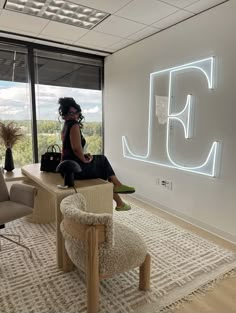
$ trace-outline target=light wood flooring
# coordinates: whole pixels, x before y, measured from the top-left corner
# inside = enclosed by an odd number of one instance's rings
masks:
[[[192,300],[186,303],[180,308],[175,310],[174,313],[236,313],[236,277],[227,277],[221,281],[216,284],[212,289],[203,294],[194,296]],[[197,234],[198,235],[210,240],[223,247],[231,250],[236,252],[236,245],[214,235],[190,224],[159,209],[141,201],[127,195],[122,198],[132,205],[132,203],[137,205],[163,218]]]

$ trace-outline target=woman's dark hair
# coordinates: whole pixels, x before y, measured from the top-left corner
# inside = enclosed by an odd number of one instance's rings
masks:
[[[84,118],[84,117],[81,112],[82,112],[80,105],[76,103],[76,102],[73,98],[69,97],[65,97],[63,98],[59,98],[58,102],[59,106],[58,111],[60,116],[64,119],[65,117],[68,113],[71,107],[75,108],[78,112],[79,113],[80,113],[78,122],[79,122],[80,125],[83,126],[82,121]]]

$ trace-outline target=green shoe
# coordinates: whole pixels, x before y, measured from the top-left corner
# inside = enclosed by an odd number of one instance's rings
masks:
[[[118,211],[127,211],[131,209],[131,206],[128,204],[124,203],[122,207],[116,207],[115,210]]]
[[[135,188],[124,185],[122,185],[114,187],[114,193],[129,194],[130,194],[135,192]]]

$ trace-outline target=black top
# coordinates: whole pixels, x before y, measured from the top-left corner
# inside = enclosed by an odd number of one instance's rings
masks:
[[[107,158],[103,155],[93,155],[93,159],[92,162],[86,163],[82,162],[74,153],[70,141],[70,130],[73,125],[80,124],[76,121],[72,120],[67,120],[69,121],[65,121],[64,126],[62,132],[64,138],[63,141],[62,156],[62,160],[73,160],[77,162],[80,166],[82,170],[80,173],[75,173],[75,179],[89,179],[100,178],[106,180],[115,174]],[[86,143],[86,142],[80,130],[81,138],[81,142],[83,149]]]
[[[78,122],[74,120],[67,120],[69,121],[65,121],[62,132],[64,139],[63,138],[62,149],[62,160],[74,160],[80,163],[84,163],[75,155],[71,146],[70,137],[70,131],[72,126],[76,124],[77,124],[80,126],[79,122]],[[80,130],[81,138],[81,143],[83,148],[85,147],[86,141],[81,132]]]

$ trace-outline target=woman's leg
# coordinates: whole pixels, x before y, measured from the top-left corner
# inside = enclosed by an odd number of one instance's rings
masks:
[[[108,180],[113,183],[114,187],[114,193],[131,193],[135,192],[135,188],[127,186],[122,184],[120,180],[117,177],[114,171],[113,170],[111,165],[105,155],[94,155],[94,157],[93,161],[90,166],[88,165],[90,173],[94,178],[101,178],[105,180],[109,179]]]
[[[111,176],[110,176],[108,180],[113,183],[114,186],[121,186],[122,184],[116,176],[117,175],[113,175]]]
[[[122,207],[124,204],[124,203],[119,195],[120,194],[113,193],[113,198],[116,203],[117,208],[118,207]]]
[[[113,175],[109,177],[108,180],[113,183],[114,187],[114,193],[129,194],[133,193],[135,192],[135,188],[125,185],[123,185],[117,177],[116,175]]]
[[[123,201],[120,196],[116,193],[113,193],[113,198],[116,203],[116,208],[114,208],[118,211],[127,211],[131,209],[131,206],[128,204],[124,202]]]

